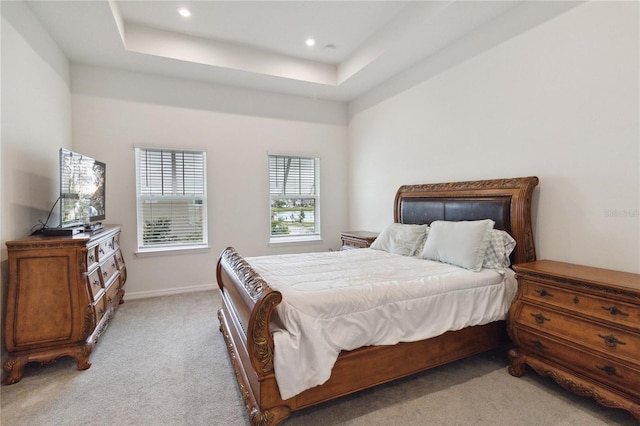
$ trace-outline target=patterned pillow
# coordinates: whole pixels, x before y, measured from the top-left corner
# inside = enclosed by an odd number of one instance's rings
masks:
[[[510,255],[516,245],[516,241],[505,231],[495,229],[491,231],[491,238],[484,257],[483,268],[500,269],[508,268],[510,265]]]

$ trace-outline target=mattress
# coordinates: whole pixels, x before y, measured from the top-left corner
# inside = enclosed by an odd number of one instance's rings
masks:
[[[345,251],[281,255],[246,258],[253,268],[275,289],[282,293],[284,299],[275,309],[273,332],[274,338],[274,371],[282,399],[288,399],[307,389],[323,383],[330,378],[332,368],[340,352],[370,345],[392,345],[396,343],[421,340],[437,336],[445,332],[504,319],[517,290],[514,274],[510,269],[484,269],[478,272],[472,272],[453,265],[371,249],[358,249]]]

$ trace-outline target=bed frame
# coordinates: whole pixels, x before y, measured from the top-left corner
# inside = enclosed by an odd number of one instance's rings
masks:
[[[272,311],[282,299],[281,293],[272,289],[233,248],[226,248],[219,257],[216,273],[222,301],[218,316],[244,404],[252,425],[274,425],[288,417],[291,412],[421,371],[503,346],[507,341],[505,320],[449,332],[421,341],[384,346],[370,346],[343,352],[339,355],[328,381],[286,400],[281,400],[274,373],[273,360],[274,344],[270,327]],[[508,231],[518,243],[511,258],[513,263],[532,262],[536,258],[531,219],[531,204],[533,191],[538,182],[537,177],[517,178],[403,186],[398,189],[394,205],[394,220],[399,223],[414,224],[428,224],[435,220],[476,220],[489,218],[495,221],[495,228]]]

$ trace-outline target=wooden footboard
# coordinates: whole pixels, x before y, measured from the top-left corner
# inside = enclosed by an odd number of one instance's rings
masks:
[[[289,416],[291,412],[440,365],[503,346],[508,340],[503,321],[467,328],[422,341],[383,346],[371,346],[341,353],[333,369],[330,379],[323,384],[307,390],[287,400],[281,400],[273,369],[274,344],[269,326],[273,309],[282,300],[282,295],[270,287],[233,248],[228,248],[221,254],[217,268],[217,276],[222,298],[222,307],[218,313],[220,325],[235,372],[241,394],[252,425],[270,425],[278,423]]]
[[[267,425],[276,423],[289,415],[289,408],[277,404],[281,401],[278,393],[273,370],[273,352],[274,348],[273,337],[268,327],[273,309],[282,299],[282,295],[269,287],[266,283],[233,248],[227,248],[222,252],[217,265],[217,280],[221,291],[222,306],[218,313],[220,329],[224,336],[228,352],[233,365],[243,401],[247,410],[252,425]],[[266,406],[265,401],[275,401]]]

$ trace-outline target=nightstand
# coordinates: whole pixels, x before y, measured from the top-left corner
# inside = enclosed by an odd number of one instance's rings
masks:
[[[360,248],[366,248],[370,247],[375,240],[379,234],[377,233],[365,231],[346,231],[341,233],[342,246],[341,250],[344,250]]]
[[[519,288],[508,315],[508,332],[517,346],[509,352],[510,362],[509,373],[517,377],[524,373],[524,364],[528,365],[541,375],[550,377],[563,387],[580,395],[592,397],[605,406],[627,410],[640,420],[640,275],[552,261],[545,260],[514,265]]]

